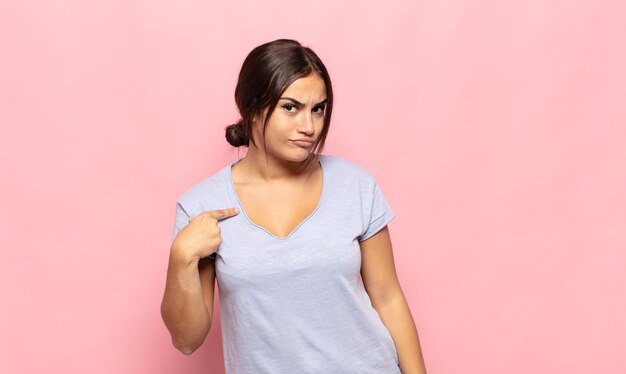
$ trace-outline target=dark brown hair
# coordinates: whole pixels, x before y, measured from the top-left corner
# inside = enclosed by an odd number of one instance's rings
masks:
[[[250,140],[256,146],[252,134],[252,122],[255,117],[261,115],[266,107],[267,111],[263,126],[263,134],[265,142],[265,131],[268,121],[276,106],[283,92],[297,79],[308,76],[313,73],[319,75],[323,80],[325,84],[327,99],[324,118],[324,126],[316,143],[312,148],[311,156],[306,160],[304,168],[311,166],[317,159],[323,148],[330,124],[333,101],[333,95],[330,77],[324,64],[314,51],[294,40],[284,39],[280,39],[260,45],[253,49],[244,60],[239,76],[235,92],[235,100],[241,116],[240,120],[236,123],[226,127],[226,140],[235,147],[249,146]]]

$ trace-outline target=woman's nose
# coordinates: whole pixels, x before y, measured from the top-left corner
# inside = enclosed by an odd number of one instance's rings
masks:
[[[310,113],[306,114],[307,113],[303,113],[303,115],[298,125],[298,131],[305,134],[309,135],[313,135],[315,129],[314,128],[314,124],[312,116]]]

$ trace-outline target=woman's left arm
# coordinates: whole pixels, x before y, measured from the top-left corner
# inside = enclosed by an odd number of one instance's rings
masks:
[[[386,226],[371,237],[360,243],[362,257],[361,274],[365,288],[370,297],[373,306],[378,313],[382,321],[389,331],[395,344],[398,355],[401,372],[405,374],[427,374],[417,332],[411,313],[397,278],[392,251],[392,246],[388,227]]]

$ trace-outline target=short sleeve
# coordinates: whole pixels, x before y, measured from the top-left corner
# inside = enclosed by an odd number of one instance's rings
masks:
[[[173,228],[172,237],[173,242],[179,231],[189,223],[189,216],[180,203],[181,202],[177,202],[175,210],[175,223]]]
[[[358,241],[363,241],[371,237],[383,228],[395,217],[395,213],[391,208],[385,198],[378,184],[372,179],[373,186],[368,189],[367,193],[362,194],[362,200],[364,230],[358,238]]]
[[[190,216],[189,215],[180,202],[177,202],[175,212],[175,221],[172,233],[172,241],[174,241],[179,231],[187,225],[188,225]],[[216,252],[207,257],[214,260],[215,260],[216,256]]]

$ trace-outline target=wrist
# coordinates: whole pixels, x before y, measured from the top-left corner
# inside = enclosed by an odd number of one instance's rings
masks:
[[[177,246],[173,244],[170,250],[170,263],[174,264],[177,267],[189,268],[193,268],[197,269],[199,258],[197,257],[188,255],[188,252]]]

